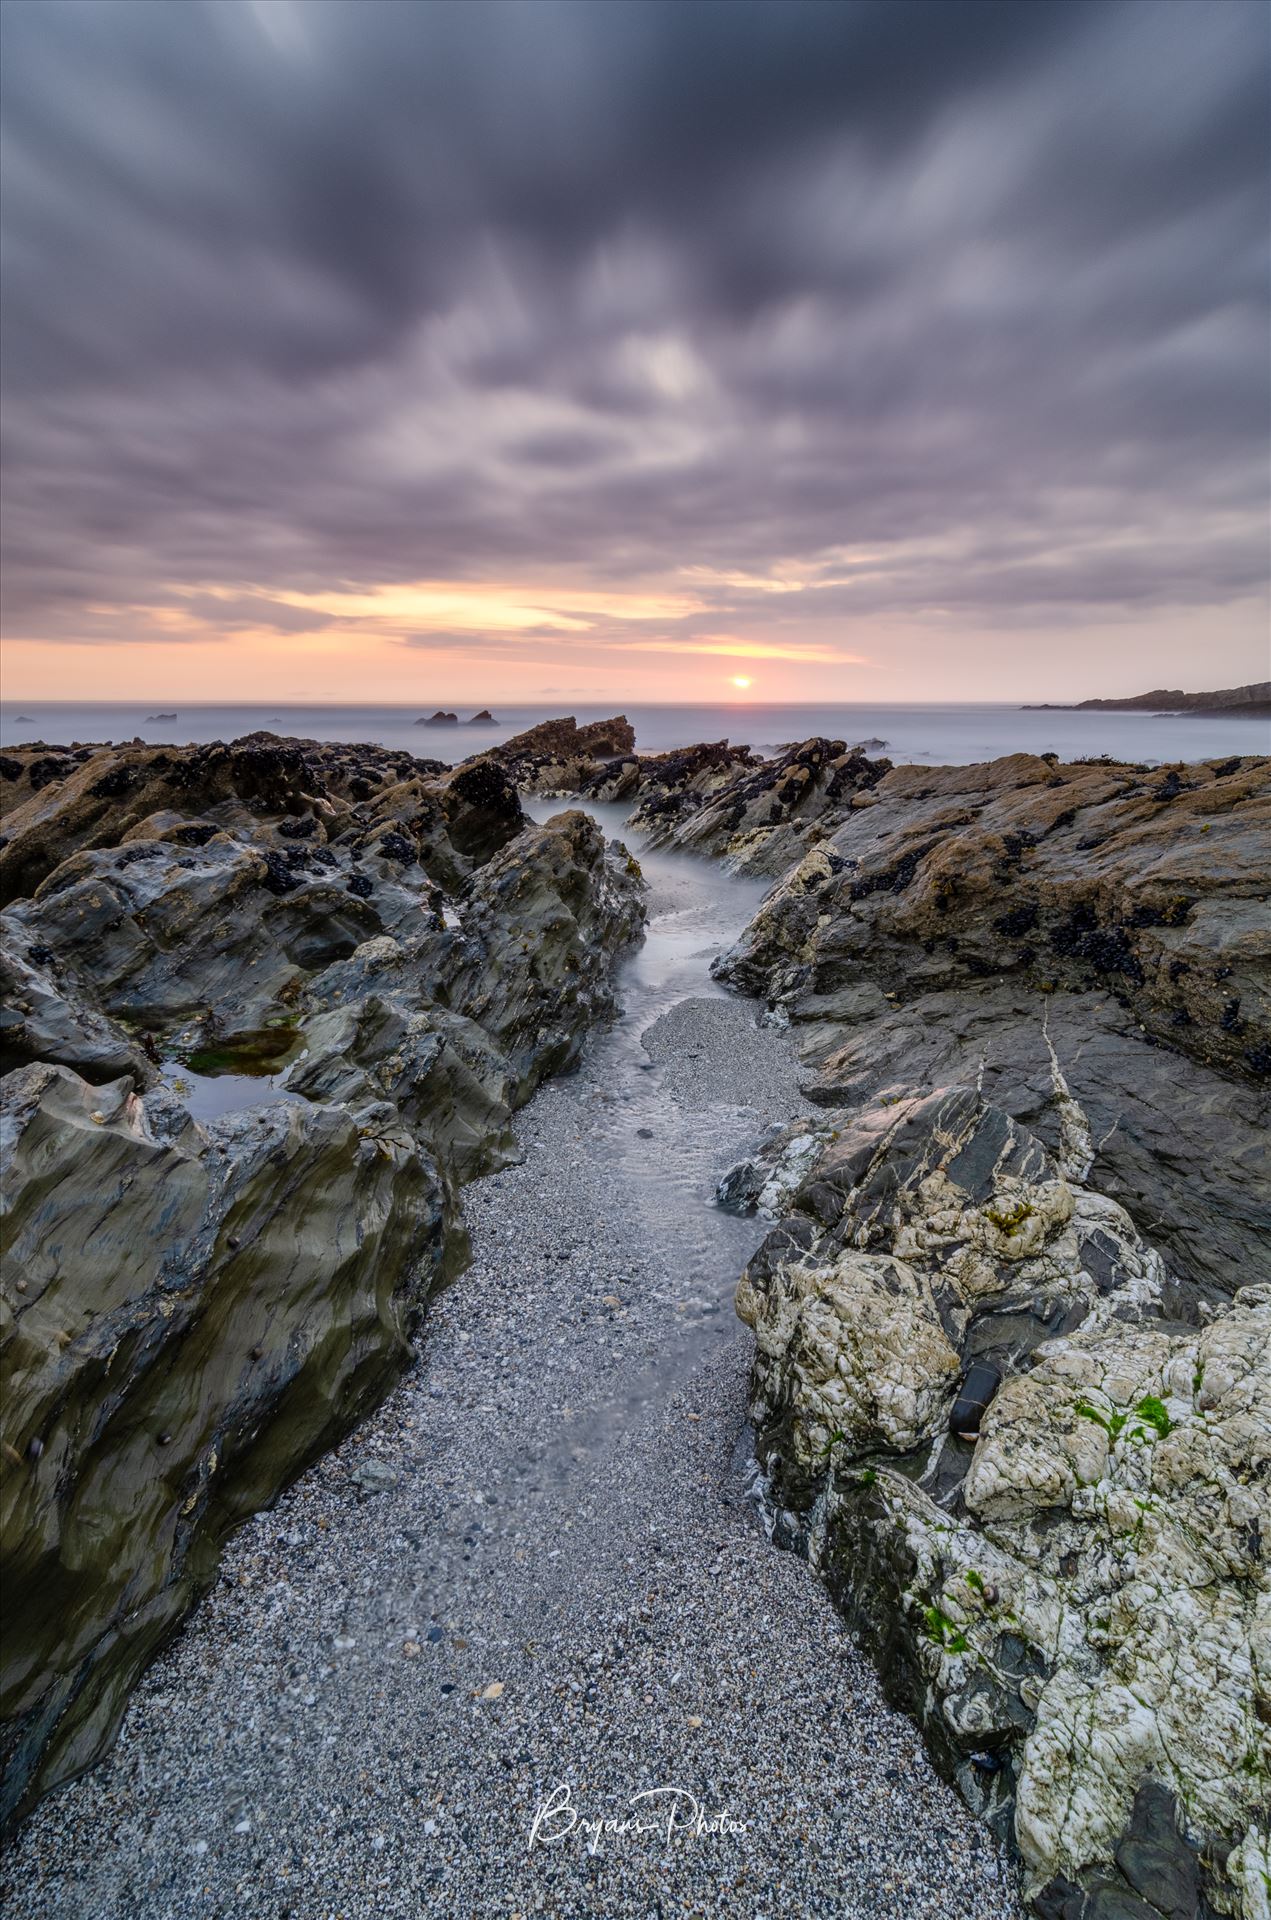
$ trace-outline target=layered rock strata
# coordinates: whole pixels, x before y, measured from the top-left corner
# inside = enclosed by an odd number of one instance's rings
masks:
[[[1271,766],[1247,757],[1166,770],[1013,758],[977,768],[893,768],[828,818],[715,971],[796,1030],[807,1092],[827,1118],[782,1129],[722,1184],[721,1201],[780,1220],[742,1279],[738,1308],[757,1334],[752,1409],[776,1537],[807,1551],[963,1794],[1023,1853],[1032,1903],[1045,1920],[1187,1920],[1212,1911],[1266,1920],[1271,1769],[1271,1156]]]
[[[506,772],[490,761],[452,772],[401,754],[258,737],[226,747],[20,749],[0,769],[4,835],[3,1206],[6,1257],[0,1299],[0,1525],[7,1620],[0,1680],[6,1818],[90,1762],[110,1739],[137,1674],[214,1573],[220,1540],[376,1402],[411,1357],[411,1335],[428,1298],[466,1259],[458,1186],[516,1153],[509,1118],[543,1076],[570,1067],[591,1024],[611,1010],[613,963],[643,923],[639,869],[578,811],[529,824]],[[249,1093],[211,1119],[190,1113],[198,1088],[229,1071]],[[249,1092],[261,1072],[272,1077],[264,1103]]]
[[[1271,1833],[1271,1282],[1242,1285],[1216,1310],[1179,1285],[1121,1208],[1086,1182],[1093,1150],[1086,1118],[1056,1075],[1057,1153],[968,1086],[857,1112],[841,1126],[793,1130],[725,1184],[731,1203],[787,1208],[740,1280],[737,1309],[756,1334],[751,1400],[766,1499],[776,1537],[806,1553],[875,1657],[891,1697],[919,1718],[936,1758],[974,1807],[1023,1854],[1033,1903],[1046,1920],[1195,1920],[1203,1905],[1252,1920],[1265,1916]]]
[[[869,759],[862,750],[841,741],[818,737],[787,747],[769,760],[724,742],[626,762],[612,769],[596,769],[584,790],[598,798],[635,799],[629,822],[647,834],[650,843],[722,857],[733,870],[758,875],[780,875],[874,789],[891,767],[890,761]]]
[[[635,742],[634,730],[623,714],[579,726],[573,716],[546,721],[511,737],[480,756],[506,769],[522,789],[547,793],[580,791],[586,780],[613,757],[632,753]]]
[[[1030,1898],[1043,1920],[1190,1920],[1213,1911],[1266,1920],[1271,1719],[1271,1256],[1271,764],[1246,755],[1168,769],[1015,755],[981,767],[901,768],[818,738],[765,761],[726,742],[592,768],[586,792],[627,803],[650,838],[781,878],[744,935],[713,970],[794,1030],[819,1122],[794,1121],[721,1183],[720,1203],[778,1221],[739,1285],[738,1307],[757,1339],[751,1392],[764,1497],[776,1538],[808,1554],[964,1795],[1025,1857]]]
[[[1125,1205],[1182,1278],[1221,1295],[1265,1262],[1271,1219],[1271,762],[1245,758],[1156,771],[1100,764],[1065,767],[1020,755],[982,767],[894,769],[863,793],[781,880],[737,945],[715,963],[719,978],[767,1000],[770,1016],[795,1025],[811,1099],[848,1109],[949,1082],[978,1081],[995,1102],[1055,1142],[1043,1016],[1093,1126],[1100,1188]]]

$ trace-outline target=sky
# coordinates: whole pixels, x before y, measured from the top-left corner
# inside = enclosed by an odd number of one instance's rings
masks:
[[[860,3],[490,0],[475,5],[288,0],[5,0],[0,9],[0,222],[3,250],[3,622],[6,691],[12,699],[591,701],[1059,699],[1241,683],[1268,676],[1269,348],[1271,11],[1258,0],[864,0]]]

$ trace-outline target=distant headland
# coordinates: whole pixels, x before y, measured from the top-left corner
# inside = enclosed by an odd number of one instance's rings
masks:
[[[1230,715],[1244,717],[1271,716],[1271,681],[1233,688],[1188,694],[1180,690],[1157,689],[1137,696],[1122,698],[1091,698],[1078,703],[1029,703],[1021,709],[1027,711],[1129,711],[1140,710],[1167,714]]]
[[[438,710],[430,716],[416,720],[415,726],[446,726],[459,725],[458,715],[454,711]],[[483,709],[464,724],[473,725],[496,725],[500,724],[488,710]]]

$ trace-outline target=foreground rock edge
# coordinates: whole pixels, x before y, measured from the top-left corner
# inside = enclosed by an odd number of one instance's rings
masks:
[[[261,737],[228,748],[44,751],[7,756],[5,846],[13,873],[38,875],[37,900],[16,899],[6,915],[5,1122],[6,1277],[0,1296],[0,1361],[5,1373],[0,1504],[9,1624],[2,1672],[6,1819],[94,1760],[112,1739],[133,1681],[214,1574],[220,1541],[380,1399],[412,1356],[410,1337],[430,1293],[467,1258],[457,1186],[516,1152],[506,1122],[543,1076],[572,1066],[588,1028],[612,1010],[612,966],[643,921],[638,868],[580,813],[529,825],[504,774],[481,765],[455,773],[402,755]],[[262,1020],[290,1043],[297,1090],[278,1102],[199,1123],[154,1065],[171,1039],[233,1049],[259,1040]]]
[[[1061,1080],[1072,1154],[1064,1165],[972,1088],[943,1090],[823,1128],[811,1151],[806,1127],[791,1127],[757,1164],[728,1176],[724,1197],[784,1211],[739,1283],[738,1310],[757,1336],[751,1389],[763,1499],[774,1539],[805,1554],[874,1658],[891,1699],[918,1718],[936,1762],[1000,1836],[1020,1848],[1035,1909],[1050,1920],[1201,1914],[1203,1895],[1220,1911],[1263,1920],[1271,1858],[1267,1798],[1271,1767],[1271,1285],[1244,1286],[1224,1308],[1181,1321],[1167,1269],[1120,1208],[1083,1184],[1089,1138]]]
[[[1099,1727],[1076,1652],[1053,1635],[1048,1655],[1018,1635],[1023,1666],[997,1700],[962,1673],[965,1699],[941,1673],[984,1656],[966,1617],[1001,1588],[980,1571],[988,1529],[968,1505],[963,1516],[972,1540],[955,1598],[931,1542],[958,1532],[937,1498],[993,1500],[937,1435],[977,1374],[905,1264],[870,1253],[819,1272],[809,1250],[844,1197],[816,1175],[833,1125],[795,1124],[721,1184],[722,1203],[793,1215],[740,1283],[739,1309],[757,1330],[753,1407],[777,1540],[809,1554],[964,1795],[1025,1853],[1033,1903],[1046,1920],[1186,1920],[1209,1906],[1265,1920],[1271,1875],[1266,1822],[1271,1677],[1266,1556],[1271,1439],[1268,1117],[1271,836],[1271,763],[1248,755],[1186,768],[1064,767],[1023,754],[982,768],[891,768],[833,741],[807,741],[766,762],[726,743],[596,765],[579,783],[590,796],[623,802],[654,840],[714,854],[742,870],[785,875],[717,976],[768,1001],[767,1017],[801,1024],[811,1097],[863,1127],[869,1143],[959,1064],[976,1078],[964,1095],[983,1119],[985,1072],[1042,1129],[1032,1154],[1056,1153],[1046,1206],[1014,1189],[990,1204],[992,1233],[1025,1231],[1011,1258],[1034,1257],[1080,1213],[1098,1222],[1084,1269],[1067,1245],[1047,1280],[1067,1279],[1067,1307],[1050,1300],[1029,1342],[1001,1353],[1009,1377],[997,1419],[1062,1361],[1094,1370],[1080,1436],[1182,1456],[1213,1410],[1170,1398],[1173,1375],[1210,1365],[1209,1346],[1239,1348],[1235,1419],[1242,1429],[1217,1542],[1223,1632],[1206,1636],[1189,1600],[1210,1581],[1179,1572],[1164,1606],[1126,1580],[1121,1610],[1137,1625],[1174,1609],[1176,1638],[1195,1630],[1202,1648],[1173,1716],[1187,1761],[1131,1741],[1084,1807],[1063,1801],[1077,1751],[1115,1753],[1127,1726]],[[824,1416],[810,1457],[800,1457],[796,1390],[770,1397],[773,1369],[807,1385],[805,1361],[818,1352],[823,1387],[873,1373],[893,1391],[866,1395],[863,1433]],[[1107,1055],[1098,1138],[1061,1077],[1044,1027],[1052,1009],[1069,1057],[1081,1060],[1090,1034]],[[1114,1478],[1103,1525],[1205,1534],[1207,1526],[1146,1517],[1153,1500]],[[1095,1161],[1145,1217],[1167,1229],[1173,1273],[1119,1205],[1085,1185]],[[1137,1394],[1124,1405],[1097,1382],[1144,1342],[1141,1323],[1155,1323]],[[1036,1732],[1018,1800],[1011,1750],[1036,1726],[1041,1671],[1051,1676],[1049,1731]],[[1046,1047],[1048,1089],[1006,1058],[1027,1038]],[[1244,1181],[1231,1194],[1211,1160],[1215,1125]],[[1098,1473],[1069,1504],[1079,1534],[1098,1510]],[[1198,1792],[1217,1750],[1229,1805]],[[783,1275],[774,1307],[761,1280],[766,1259]],[[1033,1345],[1069,1333],[1049,1362],[1031,1359]],[[1215,1207],[1190,1191],[1217,1182]],[[944,1037],[955,1007],[963,1033]]]

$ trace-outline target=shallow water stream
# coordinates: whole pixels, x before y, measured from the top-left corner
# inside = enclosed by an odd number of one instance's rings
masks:
[[[802,1106],[788,1037],[754,1025],[755,1008],[712,981],[709,962],[744,931],[772,882],[727,874],[717,862],[682,852],[653,849],[625,825],[622,807],[592,804],[585,807],[610,838],[619,839],[636,855],[648,886],[646,938],[621,963],[615,984],[620,1011],[612,1026],[591,1038],[576,1086],[565,1083],[560,1149],[570,1151],[569,1131],[580,1106],[588,1117],[585,1132],[574,1131],[573,1149],[584,1144],[597,1189],[621,1196],[646,1250],[657,1252],[678,1275],[690,1301],[678,1321],[679,1338],[657,1354],[657,1378],[663,1390],[679,1379],[704,1347],[735,1332],[731,1302],[738,1274],[767,1228],[724,1211],[713,1202],[717,1178],[761,1132],[761,1118],[786,1120]],[[561,810],[560,803],[533,798],[526,809],[540,821]],[[550,1133],[543,1150],[554,1151]]]

